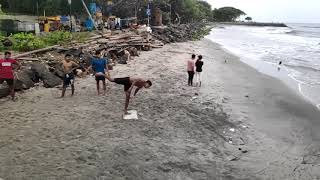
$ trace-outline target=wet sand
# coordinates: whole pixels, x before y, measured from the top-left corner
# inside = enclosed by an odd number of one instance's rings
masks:
[[[35,88],[19,95],[18,102],[11,102],[6,99],[0,99],[0,178],[7,179],[130,179],[134,180],[197,179],[311,179],[319,178],[319,167],[320,159],[317,154],[319,142],[319,113],[316,109],[279,81],[261,74],[238,60],[238,58],[222,50],[218,45],[206,40],[201,41],[166,45],[164,48],[142,53],[140,57],[136,58],[127,65],[117,65],[111,73],[113,77],[136,76],[151,79],[154,85],[148,90],[142,90],[130,104],[129,109],[138,110],[139,120],[123,120],[121,116],[125,98],[122,86],[109,83],[107,96],[96,96],[95,79],[90,77],[76,81],[76,96],[57,99],[61,92],[57,89]],[[192,53],[203,54],[205,63],[203,81],[203,86],[199,88],[186,86],[187,80],[185,69],[186,61]]]

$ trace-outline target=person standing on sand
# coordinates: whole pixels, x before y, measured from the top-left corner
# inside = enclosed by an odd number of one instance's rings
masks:
[[[14,69],[13,65],[15,64],[19,67],[16,68],[19,70],[21,66],[21,64],[15,60],[13,59],[11,59],[11,52],[7,51],[4,55],[4,59],[0,59],[0,81],[1,85],[5,80],[7,84],[8,85],[10,90],[10,94],[12,98],[13,101],[15,97],[14,82],[14,73],[13,69]]]
[[[201,87],[202,73],[202,67],[204,63],[203,64],[202,57],[203,59],[202,55],[199,55],[197,60],[195,64],[196,68],[196,80],[197,86]]]
[[[90,67],[87,69],[93,69],[95,77],[97,90],[99,96],[100,94],[100,81],[102,81],[103,87],[103,91],[104,91],[103,95],[107,94],[106,93],[106,87],[105,74],[108,73],[108,67],[107,69],[108,60],[101,58],[101,53],[100,51],[96,51],[95,55],[92,59]]]
[[[194,61],[196,57],[196,56],[194,53],[192,56],[192,59],[188,60],[187,64],[188,80],[188,84],[189,86],[193,86],[193,78],[195,73],[194,70],[195,63]]]
[[[111,78],[110,76],[106,75],[104,76],[111,82],[113,82],[117,84],[124,85],[124,89],[126,96],[125,106],[124,113],[127,114],[128,114],[128,109],[131,93],[134,87],[136,87],[134,94],[135,97],[136,95],[141,88],[149,88],[152,86],[152,82],[149,80],[144,80],[140,78],[133,78],[129,77],[119,78]]]
[[[62,61],[62,66],[64,73],[63,86],[61,98],[65,96],[65,91],[66,93],[67,86],[71,85],[72,92],[72,96],[74,95],[75,87],[74,89],[74,84],[75,76],[73,72],[76,69],[80,67],[78,64],[73,61],[71,61],[71,56],[72,55],[68,54],[65,56],[65,60]]]

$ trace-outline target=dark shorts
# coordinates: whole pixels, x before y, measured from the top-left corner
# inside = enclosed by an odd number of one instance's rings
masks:
[[[95,76],[95,80],[98,81],[105,81],[105,76]]]
[[[121,85],[124,85],[124,91],[128,91],[130,88],[132,84],[130,80],[130,77],[127,77],[123,78],[116,78],[115,77],[114,82]]]
[[[10,85],[10,87],[14,85],[14,79],[0,79],[0,83],[3,83],[5,80],[8,85],[9,87]]]
[[[75,77],[73,73],[67,73],[69,74],[65,74],[63,81],[63,86],[65,87],[71,85],[69,84],[73,85]]]

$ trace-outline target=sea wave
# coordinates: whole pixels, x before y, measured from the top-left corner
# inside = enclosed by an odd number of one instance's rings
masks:
[[[268,30],[266,31],[272,34],[284,34],[288,33],[288,34],[293,32],[296,31],[290,28],[269,28],[265,30]]]
[[[319,29],[320,29],[320,26],[302,26],[300,27],[306,28]]]
[[[311,67],[300,65],[284,64],[285,66],[290,67],[294,69],[302,69],[316,72],[320,72],[320,69],[313,67]]]
[[[286,34],[297,35],[299,32],[300,31],[294,30],[293,29],[287,32],[284,33]]]

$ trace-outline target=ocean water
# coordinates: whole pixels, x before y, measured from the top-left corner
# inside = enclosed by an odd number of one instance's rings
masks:
[[[320,24],[286,24],[290,27],[260,27],[238,26],[221,25],[218,27],[213,29],[207,38],[222,45],[226,49],[239,56],[241,60],[262,72],[280,79],[288,83],[291,87],[295,88],[307,99],[314,104],[320,109]],[[279,66],[279,61],[283,62],[281,66]]]

